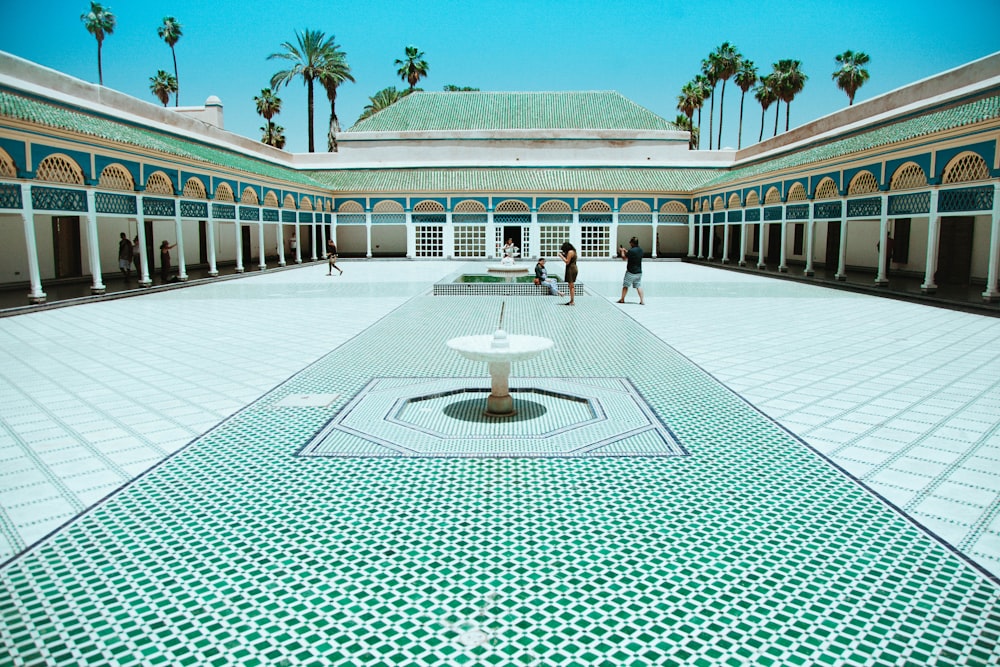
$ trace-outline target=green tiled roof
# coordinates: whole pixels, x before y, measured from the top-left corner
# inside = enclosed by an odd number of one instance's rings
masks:
[[[590,91],[586,92],[425,92],[413,93],[352,127],[347,132],[377,132],[554,129],[678,131],[677,126],[614,91]]]
[[[714,170],[684,168],[436,168],[337,170],[311,172],[312,178],[333,190],[362,193],[371,192],[510,192],[523,191],[552,193],[559,192],[686,192],[699,187],[716,174]]]
[[[838,140],[795,151],[779,157],[725,172],[716,172],[716,176],[704,184],[707,188],[772,172],[837,158],[864,151],[1000,117],[1000,95],[977,100],[898,122],[891,122],[881,127]]]
[[[118,142],[183,158],[202,162],[247,173],[312,187],[318,187],[305,173],[234,152],[225,150],[103,117],[61,107],[0,90],[0,116],[80,133],[99,138]]]

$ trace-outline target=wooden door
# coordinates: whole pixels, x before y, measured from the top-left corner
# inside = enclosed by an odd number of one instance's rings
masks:
[[[970,285],[974,219],[970,215],[960,217],[946,217],[941,219],[940,242],[938,253],[938,268],[935,279],[936,284]]]
[[[242,251],[244,269],[247,269],[251,263],[251,254],[252,250],[251,237],[251,230],[249,225],[241,225]]]
[[[840,221],[829,221],[827,225],[827,234],[825,258],[825,268],[835,271],[839,269],[839,251],[841,232],[841,225]]]
[[[52,220],[55,278],[82,277],[82,260],[80,226],[79,216],[53,216]]]

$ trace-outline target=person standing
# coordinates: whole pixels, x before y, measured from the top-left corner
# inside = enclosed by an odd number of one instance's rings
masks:
[[[569,301],[563,305],[575,305],[575,283],[578,275],[577,262],[577,254],[573,245],[567,241],[563,243],[558,254],[565,264],[565,279],[568,284]]]
[[[167,240],[163,240],[160,247],[161,261],[161,283],[167,283],[170,276],[171,261],[170,256],[170,249],[176,248],[176,244],[170,245]]]
[[[640,305],[644,305],[644,294],[641,286],[642,272],[642,263],[643,251],[640,246],[636,237],[632,237],[629,242],[630,247],[626,250],[625,246],[619,246],[619,255],[621,259],[627,262],[622,289],[621,298],[616,302],[621,304],[625,303],[625,297],[629,287],[634,287],[640,298]]]
[[[336,260],[338,259],[337,250],[337,246],[332,238],[327,241],[328,276],[332,275],[332,271],[335,267],[341,276],[343,272],[337,265]]]
[[[135,236],[133,240],[132,258],[137,278],[141,280],[141,259],[139,237]]]
[[[125,232],[121,232],[120,236],[118,256],[119,262],[119,268],[126,282],[129,278],[133,258],[133,245],[127,238]]]
[[[544,257],[540,257],[534,268],[535,274],[535,283],[547,287],[551,296],[564,296],[558,289],[556,279],[548,277]]]

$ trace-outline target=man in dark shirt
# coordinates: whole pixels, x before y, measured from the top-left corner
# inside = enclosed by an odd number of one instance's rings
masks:
[[[637,238],[633,236],[630,240],[630,247],[626,250],[624,246],[619,246],[619,256],[627,262],[626,272],[624,278],[621,297],[617,303],[625,303],[625,297],[629,287],[634,287],[640,298],[640,305],[644,305],[644,295],[641,287],[642,269],[641,263],[643,255],[643,250],[639,247]]]
[[[540,257],[534,269],[535,273],[535,280],[537,284],[547,287],[551,296],[563,296],[563,294],[558,290],[556,280],[548,277],[544,257]]]

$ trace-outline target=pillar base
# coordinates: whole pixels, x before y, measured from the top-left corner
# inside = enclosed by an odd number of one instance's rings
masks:
[[[238,267],[234,269],[234,272],[237,273],[241,274],[245,272],[245,269],[242,267]]]
[[[214,271],[210,271],[206,274],[210,277],[218,277],[219,273],[219,271],[215,270]]]
[[[873,284],[877,287],[883,287],[888,285],[890,280],[886,279],[880,279],[876,278]]]
[[[91,295],[102,295],[106,293],[106,287],[102,286],[100,287],[91,287],[90,289]]]
[[[143,288],[148,288],[152,287],[153,283],[154,282],[150,279],[146,279],[148,280],[142,280],[138,281],[138,285]]]
[[[839,274],[835,274],[834,278],[838,281],[844,282],[848,279],[846,275]]]
[[[766,271],[767,269],[766,265],[764,264],[758,264],[757,267],[758,270],[762,271]]]
[[[46,302],[47,295],[44,293],[39,293],[35,294],[28,294],[28,302],[31,304],[41,304]]]
[[[278,264],[279,267],[284,267],[286,266],[286,262],[282,261],[281,260]]]
[[[739,267],[744,267],[748,266],[748,263],[745,261],[740,261],[738,264]]]
[[[992,290],[987,290],[981,294],[983,301],[990,303],[996,302],[1000,301],[1000,291]]]
[[[813,270],[808,270],[804,271],[803,275],[807,277],[811,277],[815,276],[815,271]]]
[[[921,293],[926,294],[934,294],[937,289],[937,285],[933,284],[922,284],[920,287]]]
[[[788,273],[788,267],[786,266],[779,266],[778,269],[779,273]]]

